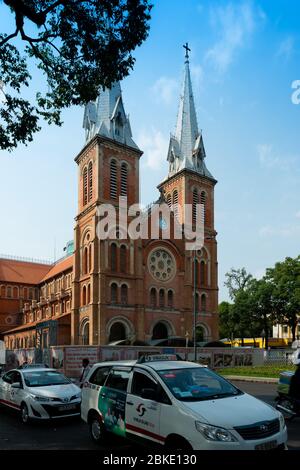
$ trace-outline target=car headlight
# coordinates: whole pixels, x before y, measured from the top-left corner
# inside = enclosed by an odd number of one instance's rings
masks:
[[[75,396],[76,400],[77,399],[81,398],[81,392],[76,395]]]
[[[228,442],[232,442],[237,441],[236,437],[227,430],[224,428],[214,426],[196,421],[195,424],[196,429],[208,440],[215,441]]]
[[[49,402],[53,400],[52,398],[42,396],[31,394],[31,398],[38,402]]]
[[[283,417],[282,413],[280,413],[280,418],[279,416],[280,424],[281,429],[284,429],[286,425],[284,415]]]

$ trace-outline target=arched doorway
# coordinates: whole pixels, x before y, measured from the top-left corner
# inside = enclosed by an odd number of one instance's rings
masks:
[[[199,324],[196,328],[196,341],[199,342],[203,342],[205,337],[205,332],[204,328],[200,325]]]
[[[89,345],[89,321],[85,321],[82,325],[81,334],[81,341],[82,345]]]
[[[168,338],[168,331],[167,327],[164,323],[160,322],[156,324],[153,329],[152,340],[159,339],[163,339]]]
[[[109,338],[109,342],[111,342],[126,339],[126,330],[124,324],[120,322],[116,322],[111,326],[110,331]]]

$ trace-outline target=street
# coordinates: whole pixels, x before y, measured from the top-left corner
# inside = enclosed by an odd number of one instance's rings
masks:
[[[132,448],[131,445],[122,439],[113,437],[109,444],[109,450],[106,445],[105,449],[94,445],[90,438],[87,425],[78,419],[65,420],[46,423],[31,423],[27,427],[21,424],[18,415],[14,412],[4,408],[0,408],[0,450],[8,449],[25,450],[69,450],[73,449],[80,450],[99,450],[114,451],[114,449],[128,451]],[[253,395],[266,402],[272,403],[276,394],[276,385],[268,384],[241,382],[236,382],[233,383],[242,390]],[[300,419],[296,418],[293,422],[287,422],[289,439],[288,442],[289,449],[296,450],[300,450]]]

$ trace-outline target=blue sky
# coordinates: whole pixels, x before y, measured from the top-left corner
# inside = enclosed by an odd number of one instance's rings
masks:
[[[215,220],[218,233],[220,301],[228,298],[223,284],[225,273],[232,267],[244,267],[257,277],[263,276],[265,268],[286,257],[299,255],[300,225],[300,152],[299,143],[300,107],[292,103],[292,82],[300,78],[300,37],[299,28],[300,4],[297,0],[235,1],[160,0],[154,2],[149,39],[135,52],[136,64],[130,76],[122,82],[123,96],[126,110],[129,114],[134,138],[145,153],[141,161],[141,201],[146,204],[157,198],[156,186],[167,174],[166,157],[169,135],[175,128],[184,60],[182,44],[188,41],[192,50],[190,60],[198,123],[203,132],[207,155],[206,166],[218,181],[215,194],[216,215]],[[60,256],[67,240],[72,239],[77,203],[77,169],[73,159],[85,143],[82,125],[83,109],[73,108],[65,111],[63,128],[45,126],[28,147],[21,146],[11,154],[0,151],[0,190],[1,210],[0,253],[47,259]],[[0,30],[9,31],[11,19],[6,6],[0,4]],[[34,70],[33,90],[38,90],[40,77]]]

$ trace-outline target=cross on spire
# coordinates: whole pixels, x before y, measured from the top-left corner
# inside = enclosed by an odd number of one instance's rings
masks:
[[[189,52],[191,52],[191,50],[188,46],[188,44],[187,42],[184,46],[183,44],[183,48],[187,51],[185,53],[185,57],[187,60],[188,62],[189,56]]]

